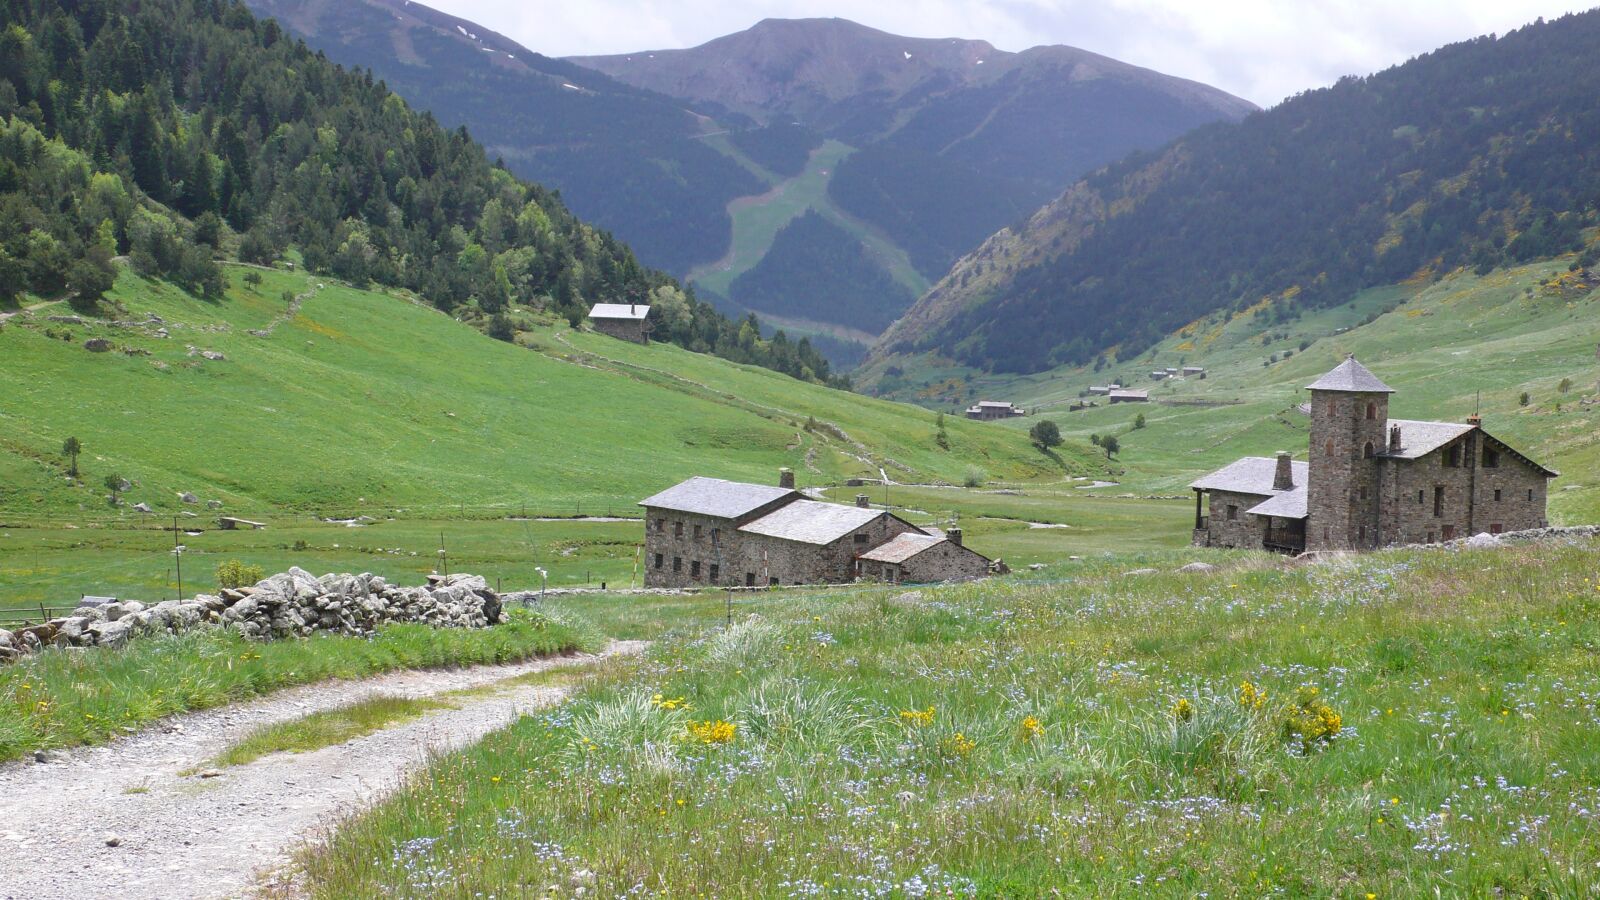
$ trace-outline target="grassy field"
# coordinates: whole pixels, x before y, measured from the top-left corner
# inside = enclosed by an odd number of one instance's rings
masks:
[[[37,750],[103,743],[175,713],[224,705],[291,686],[338,678],[359,678],[397,669],[452,667],[512,661],[580,649],[596,650],[603,641],[585,625],[569,625],[541,614],[517,610],[510,623],[487,629],[441,629],[412,624],[386,626],[370,639],[325,635],[305,639],[255,643],[222,629],[203,629],[172,637],[138,639],[121,649],[96,649],[79,653],[47,651],[0,668],[0,760],[14,759]]]
[[[1171,572],[1194,551],[1087,563],[1071,578],[1021,579],[923,591],[841,589],[742,609],[734,628],[679,597],[620,620],[669,619],[651,658],[465,751],[442,757],[394,796],[348,821],[301,861],[314,896],[508,896],[531,893],[724,897],[955,896],[1591,896],[1600,889],[1600,757],[1595,756],[1600,594],[1595,542],[1470,552],[1401,551],[1300,568],[1256,555],[1206,556],[1223,567],[1210,575]],[[1156,575],[1125,575],[1137,563],[1162,568]]]
[[[551,325],[522,334],[523,348],[497,342],[422,305],[285,271],[266,272],[255,287],[234,267],[226,299],[211,303],[124,273],[113,295],[124,322],[161,320],[136,327],[50,322],[69,311],[61,303],[9,320],[0,334],[0,507],[0,607],[71,604],[84,593],[157,599],[176,588],[170,527],[180,520],[187,586],[209,589],[215,563],[235,557],[273,571],[297,564],[314,571],[370,571],[411,582],[434,569],[442,535],[453,571],[473,570],[509,588],[537,586],[536,566],[549,570],[552,586],[627,585],[639,526],[629,522],[569,521],[576,516],[634,517],[637,500],[696,473],[770,483],[781,465],[795,468],[804,487],[884,473],[905,483],[958,483],[970,466],[1022,484],[1101,474],[1104,466],[1087,446],[1068,446],[1053,459],[1032,448],[1023,434],[950,419],[948,451],[935,445],[935,415],[917,407],[864,398],[662,345],[640,347]],[[268,523],[261,532],[220,532],[216,517],[234,515]],[[83,442],[79,479],[69,479],[61,445],[71,435]],[[287,313],[283,293],[310,295],[268,338],[254,335]],[[112,506],[105,480],[112,475],[131,484]],[[82,348],[88,338],[105,338],[118,349],[97,355]]]
[[[1123,448],[1116,462],[1120,486],[1105,491],[1182,494],[1191,480],[1240,456],[1291,450],[1304,459],[1309,421],[1295,409],[1310,398],[1302,388],[1352,352],[1398,392],[1390,403],[1392,416],[1457,421],[1481,408],[1487,429],[1564,473],[1552,486],[1551,519],[1574,524],[1600,521],[1600,327],[1600,290],[1569,273],[1566,258],[1477,277],[1469,273],[1366,292],[1344,307],[1308,313],[1295,321],[1276,322],[1265,307],[1198,322],[1146,354],[1105,368],[1061,370],[1020,378],[975,376],[955,368],[926,365],[906,375],[894,396],[948,409],[977,396],[1012,400],[1056,420],[1070,439],[1115,433]],[[1069,412],[1066,408],[1090,385],[1113,381],[1151,390],[1154,403]],[[1148,377],[1152,368],[1187,365],[1207,366],[1208,378],[1157,383]],[[1147,428],[1133,431],[1133,419],[1143,413]],[[1023,430],[1032,422],[1023,419],[1008,426]]]

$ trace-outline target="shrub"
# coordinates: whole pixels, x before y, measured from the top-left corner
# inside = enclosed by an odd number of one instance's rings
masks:
[[[235,560],[231,560],[220,563],[216,568],[216,576],[219,588],[224,589],[236,589],[255,585],[265,578],[263,567],[256,565],[248,565]]]
[[[1281,712],[1279,718],[1283,738],[1307,754],[1331,743],[1342,730],[1342,716],[1321,699],[1319,689],[1312,686],[1302,686],[1297,692],[1295,701]]]
[[[963,486],[970,488],[977,488],[987,483],[989,476],[987,472],[981,468],[976,466],[968,466],[965,470],[963,476]]]
[[[1572,387],[1572,380],[1569,378],[1563,378],[1558,385],[1558,391],[1562,393],[1566,393],[1570,391]]]
[[[1033,443],[1041,449],[1047,450],[1063,443],[1058,424],[1052,420],[1042,420],[1031,427],[1029,434]]]
[[[1519,399],[1519,406],[1523,407],[1527,407],[1531,400],[1529,392],[1521,392]]]
[[[1146,427],[1146,418],[1144,414],[1140,413],[1136,417],[1133,423],[1133,430],[1139,430]]]

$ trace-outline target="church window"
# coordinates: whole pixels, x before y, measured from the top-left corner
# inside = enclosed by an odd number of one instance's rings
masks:
[[[1445,490],[1444,486],[1436,486],[1434,489],[1434,507],[1433,516],[1438,517],[1443,517]]]
[[[1494,489],[1494,501],[1499,502],[1502,500],[1502,489]]]
[[[1376,420],[1377,416],[1377,407],[1375,403],[1369,402],[1366,407],[1366,419],[1370,421]]]
[[[1239,509],[1237,505],[1229,505],[1227,508],[1227,518],[1229,521],[1233,521],[1237,520],[1238,512]]]
[[[1369,459],[1374,457],[1374,444],[1370,441],[1365,444],[1364,451],[1364,457]]]

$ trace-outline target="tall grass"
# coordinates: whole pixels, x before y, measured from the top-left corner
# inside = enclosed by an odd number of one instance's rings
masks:
[[[307,884],[316,896],[509,896],[531,892],[710,896],[1142,896],[1593,895],[1600,886],[1600,729],[1593,710],[1600,695],[1600,569],[1591,543],[1473,552],[1386,553],[1343,566],[1293,568],[1268,558],[1242,559],[1216,574],[1125,577],[1118,562],[1087,564],[1083,577],[1055,585],[1001,582],[924,591],[918,600],[844,591],[728,629],[658,643],[652,657],[599,679],[570,701],[437,762],[393,797],[348,821],[302,860]],[[1307,744],[1290,726],[1306,685],[1343,718],[1338,732]],[[732,722],[732,739],[708,744],[688,724]]]
[[[509,623],[486,629],[440,629],[414,624],[391,625],[366,638],[321,635],[302,640],[254,643],[221,629],[203,629],[177,636],[137,639],[124,648],[81,651],[49,650],[0,669],[0,760],[15,758],[37,750],[101,743],[174,713],[218,706],[291,686],[339,678],[359,678],[397,669],[454,667],[510,661],[598,646],[598,637],[575,625],[555,623],[539,615],[516,611]]]

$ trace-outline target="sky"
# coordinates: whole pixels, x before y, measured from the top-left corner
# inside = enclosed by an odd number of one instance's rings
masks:
[[[1527,23],[1585,9],[1589,4],[1542,0],[1028,0],[640,0],[422,0],[428,5],[476,22],[549,56],[617,53],[693,46],[747,28],[763,18],[842,17],[903,36],[981,38],[1012,52],[1041,44],[1067,44],[1163,72],[1208,83],[1267,107],[1304,90],[1327,86],[1346,74],[1370,74],[1440,46],[1482,34],[1503,33]]]

